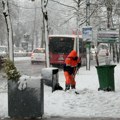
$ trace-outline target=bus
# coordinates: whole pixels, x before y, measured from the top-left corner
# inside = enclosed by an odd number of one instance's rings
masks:
[[[77,37],[76,35],[49,35],[49,53],[50,61],[50,65],[54,66],[58,66],[59,65],[63,66],[65,60],[68,55],[73,49],[75,50],[77,49],[76,45]],[[79,37],[79,50],[80,56],[82,60],[82,65],[85,65],[86,63],[86,56],[85,41],[84,43],[81,35]]]

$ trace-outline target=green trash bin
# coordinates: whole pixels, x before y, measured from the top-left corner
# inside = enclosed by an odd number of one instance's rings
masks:
[[[99,86],[98,90],[111,91],[115,91],[114,78],[114,67],[117,65],[102,65],[100,66],[96,66],[97,71],[98,75],[99,82],[100,88]]]

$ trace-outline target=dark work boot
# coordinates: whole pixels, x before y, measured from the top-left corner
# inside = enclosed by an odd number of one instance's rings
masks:
[[[75,89],[75,85],[71,85],[71,89]]]
[[[69,90],[70,89],[70,85],[66,85],[65,87],[65,91]]]

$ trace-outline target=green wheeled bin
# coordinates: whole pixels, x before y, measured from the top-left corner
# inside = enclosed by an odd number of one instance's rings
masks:
[[[116,65],[102,65],[100,66],[96,66],[97,71],[98,75],[99,82],[100,88],[99,86],[98,90],[111,91],[115,91],[114,78],[114,69]]]

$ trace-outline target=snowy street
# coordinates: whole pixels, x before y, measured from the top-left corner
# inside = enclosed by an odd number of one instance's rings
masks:
[[[76,90],[81,94],[77,94],[73,93],[75,92],[74,90],[70,90],[66,92],[62,91],[56,91],[52,93],[52,88],[45,85],[44,86],[44,117],[56,116],[65,117],[85,117],[89,118],[94,117],[101,117],[116,118],[120,118],[120,104],[119,100],[120,96],[120,79],[119,81],[120,76],[119,72],[118,72],[120,68],[120,64],[119,64],[114,68],[115,72],[114,76],[115,82],[115,92],[110,92],[98,91],[99,85],[97,73],[95,66],[91,66],[91,67],[90,71],[86,71],[86,67],[81,67],[76,77],[76,84],[77,82]],[[7,87],[5,87],[6,83],[6,80],[1,87],[0,85],[0,101],[1,99],[0,106],[0,116],[1,118],[5,118],[8,117],[8,104],[7,91]],[[63,73],[63,71],[60,71],[59,74],[59,81],[60,85],[64,88],[65,84],[64,86],[65,79]]]
[[[76,120],[120,120],[120,0],[0,0],[0,120]]]

